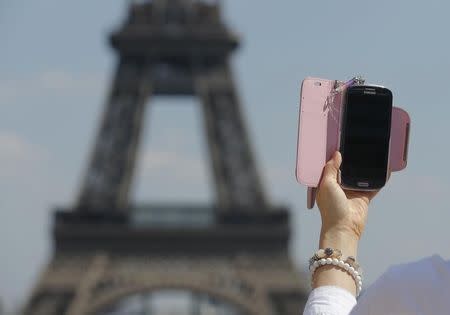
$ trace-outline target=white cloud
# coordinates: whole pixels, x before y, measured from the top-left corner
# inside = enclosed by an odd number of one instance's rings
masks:
[[[17,304],[22,304],[20,299],[30,291],[31,285],[42,266],[48,253],[49,247],[47,237],[48,233],[49,213],[51,209],[49,202],[53,202],[61,193],[60,183],[56,183],[50,167],[50,155],[45,148],[33,143],[28,139],[16,132],[0,130],[0,189],[2,193],[0,201],[0,229],[2,233],[0,240],[0,248],[9,254],[0,262],[0,278],[4,280],[4,284],[0,285],[0,295],[5,297],[4,303],[8,307]]]
[[[77,77],[67,72],[61,71],[50,71],[41,73],[36,79],[38,83],[41,87],[45,89],[58,90],[76,90],[81,88],[85,89],[93,85],[93,81],[91,76],[79,76]]]
[[[180,155],[175,152],[165,151],[159,151],[149,150],[144,152],[141,158],[141,171],[143,177],[151,177],[158,172],[163,172],[172,178],[179,180],[186,180],[199,181],[204,179],[205,165],[203,165],[201,160],[187,155]]]
[[[175,200],[185,202],[201,202],[210,203],[212,199],[213,189],[210,182],[209,165],[204,165],[201,156],[197,155],[180,154],[179,152],[168,150],[154,149],[152,150],[147,150],[141,155],[134,180],[132,198],[136,203],[156,201],[168,201],[172,202]]]
[[[36,166],[36,164],[45,160],[49,157],[48,153],[42,148],[32,143],[12,132],[6,131],[0,131],[0,176],[17,176],[20,174],[24,174],[32,168]]]
[[[49,70],[26,77],[8,78],[0,78],[0,104],[5,104],[20,101],[25,97],[38,97],[44,95],[63,95],[68,97],[81,93],[92,92],[97,93],[105,88],[106,74],[101,75],[95,73],[77,74],[73,74],[67,71],[61,70]]]

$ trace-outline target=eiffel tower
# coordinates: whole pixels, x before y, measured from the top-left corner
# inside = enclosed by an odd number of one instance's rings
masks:
[[[110,315],[221,314],[282,315],[299,314],[305,302],[306,284],[288,259],[289,217],[287,209],[270,205],[265,195],[254,161],[229,63],[230,54],[238,47],[238,39],[222,21],[220,3],[212,1],[172,0],[130,2],[128,16],[120,29],[110,36],[111,44],[118,54],[118,64],[89,166],[76,203],[72,208],[55,210],[53,226],[53,254],[34,289],[24,311],[25,315]],[[150,97],[157,95],[195,95],[201,102],[215,188],[215,202],[213,206],[171,205],[131,206],[129,192],[137,155],[145,108]]]

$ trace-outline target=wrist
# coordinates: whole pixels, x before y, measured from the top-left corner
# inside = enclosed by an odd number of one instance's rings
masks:
[[[341,251],[343,260],[350,256],[356,257],[358,248],[359,238],[357,235],[345,229],[329,229],[327,230],[322,230],[320,237],[319,248],[323,249],[328,248],[337,249]],[[315,271],[313,284],[313,288],[329,285],[337,286],[345,289],[354,295],[358,294],[357,286],[353,277],[347,272],[341,268],[331,265],[325,265],[327,266],[322,266]]]
[[[356,234],[345,229],[329,229],[325,230],[322,230],[320,235],[319,248],[327,248],[340,249],[344,257],[352,256],[356,257],[358,248],[359,238]]]

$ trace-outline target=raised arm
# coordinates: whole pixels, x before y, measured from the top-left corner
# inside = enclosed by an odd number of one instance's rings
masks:
[[[357,257],[358,242],[364,230],[367,217],[368,205],[377,192],[367,192],[343,190],[337,180],[338,172],[341,162],[341,154],[336,151],[333,158],[325,165],[317,196],[317,203],[320,210],[322,222],[319,244],[319,249],[329,248],[341,251],[343,260],[349,256]],[[304,310],[304,315],[325,314],[335,314],[344,315],[349,314],[355,303],[356,286],[354,278],[342,268],[332,265],[326,265],[317,268],[314,274],[313,291]]]

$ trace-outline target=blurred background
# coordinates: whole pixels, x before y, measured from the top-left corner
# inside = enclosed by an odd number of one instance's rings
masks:
[[[392,176],[389,184],[374,201],[370,209],[368,225],[360,246],[359,259],[365,271],[366,287],[390,266],[437,253],[447,260],[450,256],[449,233],[450,211],[446,197],[450,192],[450,183],[447,157],[450,153],[446,134],[450,133],[448,79],[450,71],[450,45],[446,39],[450,23],[447,17],[450,3],[443,1],[378,1],[374,2],[288,1],[263,1],[222,1],[225,22],[241,37],[242,47],[232,56],[232,65],[250,137],[264,184],[272,202],[289,206],[292,214],[292,237],[289,253],[299,270],[306,270],[307,261],[317,247],[320,219],[316,210],[306,211],[306,188],[297,184],[294,176],[300,82],[307,76],[345,80],[359,73],[371,83],[383,84],[394,92],[394,104],[408,110],[412,120],[409,151],[409,163],[407,169]],[[73,205],[79,189],[98,127],[117,57],[106,41],[110,32],[120,26],[126,16],[128,1],[42,1],[0,0],[0,297],[2,307],[9,312],[17,309],[24,304],[51,254],[51,213],[55,206]],[[132,194],[133,201],[163,201],[168,200],[211,203],[213,196],[205,138],[197,99],[155,98],[145,116],[147,124],[143,134]]]

